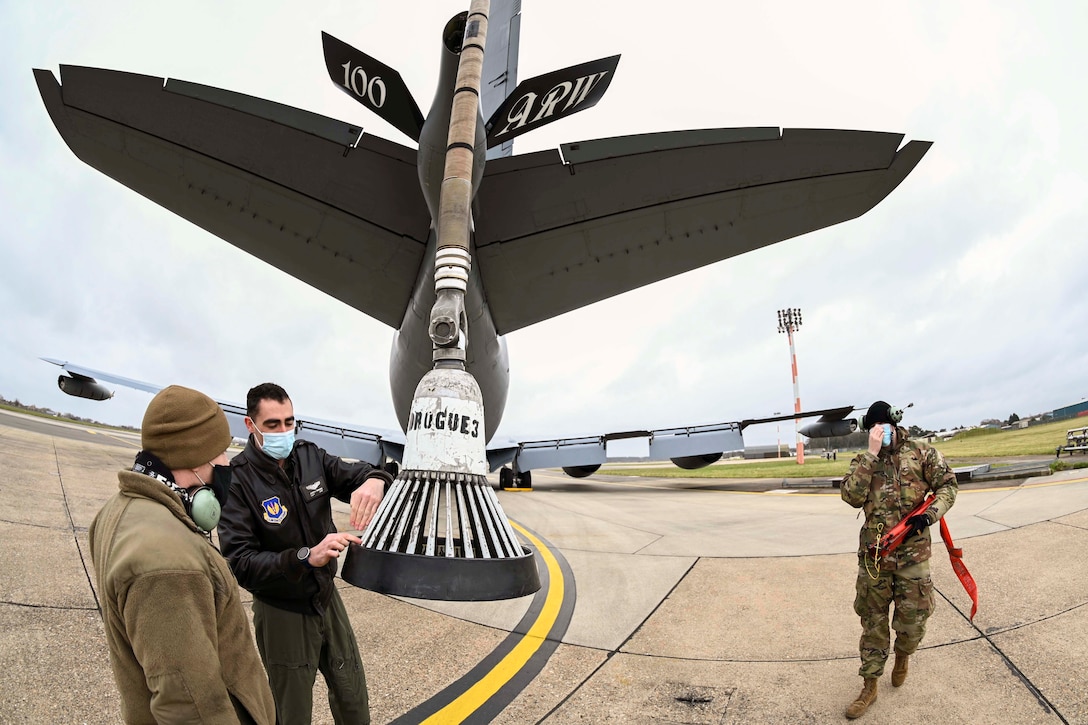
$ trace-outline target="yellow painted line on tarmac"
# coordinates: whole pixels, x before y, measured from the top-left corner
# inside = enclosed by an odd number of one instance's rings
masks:
[[[118,442],[138,448],[140,447],[130,438],[126,438],[115,435],[109,431],[85,426],[78,427],[85,432],[95,435],[99,435],[110,438]]]
[[[542,645],[557,620],[564,595],[564,583],[561,570],[553,554],[534,536],[515,522],[511,522],[512,526],[535,546],[547,568],[549,581],[548,591],[544,603],[536,620],[518,644],[489,672],[470,688],[448,705],[422,722],[436,725],[440,723],[459,723],[471,715],[518,673]]]

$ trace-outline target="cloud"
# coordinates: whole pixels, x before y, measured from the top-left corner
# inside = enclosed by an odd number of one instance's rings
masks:
[[[620,52],[617,77],[598,107],[518,139],[520,154],[582,139],[677,129],[740,126],[857,128],[893,132],[936,143],[916,170],[884,201],[863,217],[634,291],[510,335],[511,391],[502,431],[541,435],[733,420],[793,409],[788,344],[775,328],[778,308],[802,307],[805,322],[796,338],[803,407],[866,406],[878,396],[911,408],[908,421],[936,429],[1037,412],[1079,401],[1088,346],[1079,332],[1088,316],[1081,283],[1086,260],[1088,142],[1081,130],[1088,103],[1081,87],[1083,10],[1052,2],[1016,7],[928,1],[896,6],[850,1],[829,7],[799,2],[740,7],[708,2],[689,3],[662,25],[649,2],[534,0],[523,4],[521,78]],[[60,357],[148,381],[187,384],[236,401],[256,382],[278,380],[309,415],[395,427],[388,390],[389,329],[170,214],[75,159],[51,126],[29,71],[71,63],[181,78],[259,96],[364,125],[366,131],[407,145],[408,141],[329,83],[320,52],[320,30],[326,30],[398,69],[424,109],[434,89],[440,28],[465,2],[422,3],[408,13],[402,5],[190,4],[183,10],[135,2],[6,6],[0,46],[0,169],[1,236],[0,394],[112,422],[137,423],[150,396],[127,390],[103,405],[64,396],[55,386],[55,372],[37,356]],[[774,425],[749,429],[749,443],[774,443]]]

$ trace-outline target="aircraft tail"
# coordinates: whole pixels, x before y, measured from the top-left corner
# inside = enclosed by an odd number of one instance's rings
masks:
[[[347,94],[417,142],[425,119],[416,102],[398,72],[392,68],[323,31],[322,40],[325,60],[330,79]]]
[[[482,74],[481,99],[482,116],[489,119],[518,84],[518,60],[521,17],[521,0],[496,0],[490,4],[487,45]],[[488,149],[487,160],[512,155],[513,142],[512,138]]]

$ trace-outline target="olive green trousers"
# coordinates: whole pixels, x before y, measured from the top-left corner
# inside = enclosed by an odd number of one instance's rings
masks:
[[[339,594],[335,590],[323,615],[306,615],[283,610],[253,599],[253,622],[258,648],[266,670],[275,702],[279,725],[310,725],[312,718],[313,688],[318,670],[322,673],[328,686],[329,705],[335,722],[339,725],[370,725],[370,720],[366,682],[356,639]]]

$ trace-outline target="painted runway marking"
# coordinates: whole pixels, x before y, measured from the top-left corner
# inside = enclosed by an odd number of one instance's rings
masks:
[[[469,672],[430,699],[395,720],[398,725],[410,723],[488,723],[511,702],[540,672],[564,636],[573,611],[576,595],[573,575],[561,553],[544,540],[515,522],[510,523],[533,546],[544,565],[541,571],[542,584],[521,621],[501,644]]]

